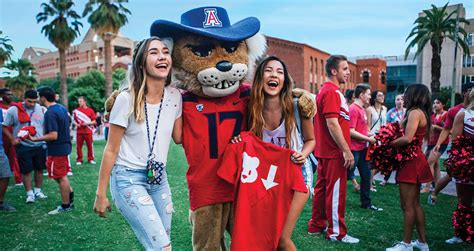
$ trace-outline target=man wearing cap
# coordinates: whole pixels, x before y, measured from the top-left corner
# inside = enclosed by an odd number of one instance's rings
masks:
[[[233,186],[217,176],[218,161],[230,139],[244,129],[251,86],[242,83],[248,72],[249,61],[256,59],[251,57],[253,49],[248,40],[259,36],[260,22],[253,16],[231,25],[226,10],[219,7],[200,7],[182,14],[180,24],[164,20],[156,20],[151,27],[151,35],[163,38],[170,37],[174,39],[173,74],[180,88],[188,90],[183,96],[183,145],[189,166],[187,174],[190,202],[190,219],[192,226],[192,242],[194,250],[225,250],[224,231],[231,230],[233,223],[232,214]]]

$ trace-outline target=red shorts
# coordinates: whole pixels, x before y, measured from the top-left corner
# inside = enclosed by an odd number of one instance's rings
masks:
[[[69,160],[67,155],[65,156],[48,156],[47,159],[47,166],[48,176],[49,178],[58,179],[63,177],[66,176],[69,170]]]

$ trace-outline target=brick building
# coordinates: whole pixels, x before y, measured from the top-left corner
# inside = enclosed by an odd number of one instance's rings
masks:
[[[90,28],[79,45],[72,45],[66,52],[66,65],[67,77],[76,78],[88,72],[93,69],[104,71],[104,44],[101,38]],[[30,47],[25,49],[22,55],[22,59],[28,59],[33,65],[39,81],[45,79],[55,78],[59,73],[59,52],[42,48]],[[121,68],[127,69],[132,60],[132,53],[135,42],[119,32],[117,36],[111,41],[112,57],[112,69]]]
[[[366,83],[370,84],[372,90],[380,90],[386,94],[387,89],[386,80],[386,62],[384,58],[375,56],[367,56],[365,57],[360,57],[356,60],[357,68],[357,83]]]

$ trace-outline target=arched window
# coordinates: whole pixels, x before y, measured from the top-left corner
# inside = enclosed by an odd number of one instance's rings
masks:
[[[310,57],[309,64],[309,80],[310,86],[312,86],[313,80],[313,59],[314,58]]]
[[[370,73],[368,71],[364,71],[362,74],[363,83],[369,83],[369,77]]]

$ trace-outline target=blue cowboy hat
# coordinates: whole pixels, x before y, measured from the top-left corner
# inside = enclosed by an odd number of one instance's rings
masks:
[[[181,35],[185,32],[212,38],[225,41],[241,41],[253,36],[260,30],[260,23],[258,19],[254,17],[248,17],[232,25],[231,25],[226,9],[219,7],[199,7],[186,12],[181,15],[181,24],[176,23],[165,20],[157,20],[151,25],[150,32],[150,36],[167,37],[175,38]]]

